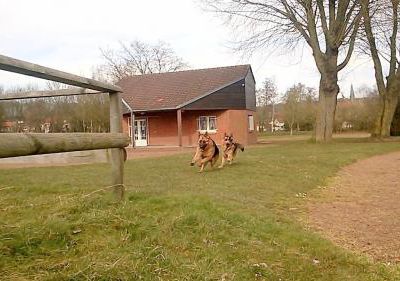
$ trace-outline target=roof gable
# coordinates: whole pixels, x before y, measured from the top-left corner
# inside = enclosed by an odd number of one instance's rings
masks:
[[[122,98],[130,105],[134,111],[140,111],[163,110],[179,108],[208,95],[220,89],[245,78],[247,74],[251,69],[250,65],[240,65],[234,66],[183,71],[155,74],[139,75],[126,78],[117,83],[123,90]]]

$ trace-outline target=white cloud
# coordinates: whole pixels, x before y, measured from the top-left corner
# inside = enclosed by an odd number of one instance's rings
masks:
[[[264,77],[274,77],[281,92],[298,81],[314,87],[318,86],[319,77],[307,47],[293,55],[270,55],[271,50],[263,50],[249,60],[243,60],[240,55],[232,53],[225,45],[230,39],[230,30],[215,16],[202,11],[195,0],[155,0],[151,1],[127,0],[71,0],[67,1],[45,0],[30,1],[26,0],[0,0],[0,33],[2,40],[0,47],[0,53],[6,55],[81,75],[89,76],[92,66],[101,62],[99,47],[115,46],[120,41],[129,41],[135,39],[154,42],[160,40],[167,41],[193,68],[209,67],[247,63],[252,64],[258,84],[261,85]],[[341,82],[345,94],[349,91],[350,83],[373,85],[373,75],[371,66],[360,60],[353,60],[349,68],[344,71]],[[19,76],[0,73],[0,84],[11,85],[32,80],[23,79]]]

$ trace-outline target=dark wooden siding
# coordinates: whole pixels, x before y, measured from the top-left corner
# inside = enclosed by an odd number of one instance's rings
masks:
[[[230,85],[213,93],[190,104],[184,107],[184,109],[246,109],[245,79],[243,79]]]
[[[251,71],[250,69],[245,79],[245,85],[246,105],[246,109],[253,110],[255,111],[256,109],[256,103],[255,86],[255,82],[254,77]]]

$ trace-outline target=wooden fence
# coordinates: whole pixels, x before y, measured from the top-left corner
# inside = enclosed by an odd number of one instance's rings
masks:
[[[128,146],[129,142],[129,137],[122,133],[122,118],[121,97],[122,89],[117,86],[86,78],[50,68],[20,60],[5,56],[0,55],[0,70],[12,72],[52,81],[58,82],[77,87],[69,89],[49,91],[36,91],[0,96],[0,101],[37,98],[93,94],[108,93],[110,98],[110,133],[102,134],[71,133],[65,134],[0,134],[0,158],[52,153],[74,151],[98,149],[111,149],[111,164],[112,186],[114,186],[114,191],[118,199],[123,199],[125,190],[123,178],[124,170],[124,147]]]

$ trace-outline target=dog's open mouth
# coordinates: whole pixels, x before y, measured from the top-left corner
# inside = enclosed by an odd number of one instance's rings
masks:
[[[207,147],[207,143],[200,143],[199,145],[200,149],[205,149]]]

